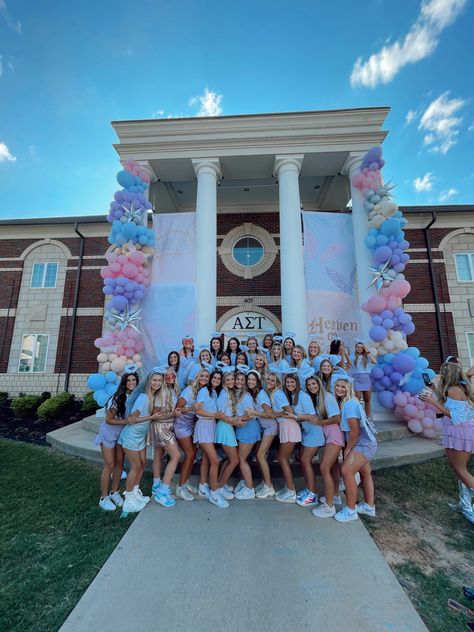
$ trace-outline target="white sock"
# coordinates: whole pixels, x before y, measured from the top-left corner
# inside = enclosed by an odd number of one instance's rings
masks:
[[[161,483],[161,478],[153,478],[153,485],[155,486]]]

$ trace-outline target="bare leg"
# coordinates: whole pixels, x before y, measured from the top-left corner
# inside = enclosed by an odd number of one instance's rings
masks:
[[[132,492],[135,485],[139,483],[141,479],[143,467],[142,459],[141,455],[139,451],[135,451],[124,448],[125,454],[130,464],[130,469],[126,481],[126,492]]]
[[[287,488],[292,491],[295,490],[293,478],[291,468],[289,463],[289,459],[295,447],[296,443],[292,442],[288,442],[284,443],[280,443],[279,454],[279,461]]]
[[[221,471],[218,483],[218,487],[223,487],[227,482],[239,463],[239,458],[237,448],[233,446],[222,445],[222,448],[227,455],[227,459],[224,466]]]
[[[109,490],[110,480],[111,476],[114,471],[116,463],[115,454],[115,448],[106,448],[102,442],[100,446],[104,463],[100,481],[101,497],[105,497],[109,494]]]
[[[367,417],[371,418],[372,413],[371,412],[371,390],[367,391],[363,391],[363,396],[365,409],[367,416]]]
[[[316,493],[315,476],[313,467],[312,462],[313,457],[318,453],[319,447],[307,447],[303,446],[303,449],[301,455],[301,464],[305,483],[305,487],[311,492]]]
[[[240,470],[245,482],[246,486],[251,489],[253,488],[253,483],[251,469],[247,461],[249,455],[254,445],[253,443],[240,443],[238,447],[239,462]]]
[[[163,479],[163,485],[170,485],[173,476],[179,463],[180,459],[180,452],[176,442],[166,446],[164,449],[169,456],[169,459],[164,472]]]
[[[333,504],[333,500],[335,493],[339,489],[335,487],[333,475],[333,468],[337,467],[338,473],[339,471],[337,459],[342,447],[335,444],[327,443],[324,448],[323,456],[320,465],[320,469],[324,484],[326,500],[326,504],[331,507]]]
[[[471,454],[470,452],[455,450],[447,447],[445,450],[448,461],[451,467],[454,471],[459,480],[469,487],[470,489],[474,489],[474,476],[468,471],[467,467]]]
[[[375,499],[374,501],[375,496],[374,485],[371,473],[371,466],[369,461],[360,469],[361,482],[364,494],[364,498],[366,503],[371,506],[374,506]]]
[[[192,436],[183,438],[179,438],[178,441],[185,454],[185,458],[181,464],[180,471],[179,485],[183,485],[189,478],[192,468],[194,464],[196,453],[196,449],[193,443]]]
[[[354,450],[352,450],[347,458],[342,465],[341,470],[345,486],[346,504],[349,509],[355,510],[355,507],[357,499],[357,493],[358,487],[355,478],[355,474],[361,471],[362,469],[368,462],[363,454]]]
[[[124,452],[122,446],[116,443],[115,452],[115,465],[114,470],[112,476],[111,491],[112,493],[117,492],[119,488],[124,461]]]
[[[153,477],[155,479],[161,478],[161,464],[164,452],[164,449],[161,447],[155,447],[152,467]]]
[[[204,462],[205,456],[209,465],[209,484],[210,488],[213,492],[217,490],[217,479],[218,473],[219,459],[213,443],[201,443],[200,446],[204,453],[202,461]]]
[[[201,460],[200,469],[200,479],[199,484],[203,484],[207,483],[209,475],[209,460],[204,450],[202,444],[201,446],[202,452],[203,452]]]
[[[263,435],[257,452],[257,458],[260,468],[262,472],[262,477],[265,484],[269,487],[273,487],[270,474],[270,469],[268,463],[268,453],[274,438],[274,435]]]

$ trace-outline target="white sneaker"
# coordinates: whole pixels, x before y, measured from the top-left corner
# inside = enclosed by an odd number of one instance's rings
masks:
[[[318,501],[318,495],[314,493],[309,490],[303,490],[304,493],[301,493],[296,499],[296,503],[300,506],[304,507],[309,506],[313,506],[317,505]]]
[[[150,503],[150,497],[148,496],[143,495],[143,494],[139,487],[135,487],[137,488],[134,488],[133,492],[136,496],[139,501],[143,503],[148,504],[149,501]]]
[[[145,507],[144,503],[140,502],[134,492],[124,492],[125,498],[124,503],[122,507],[122,516],[126,517],[125,516],[130,513],[136,513],[141,511]]]
[[[288,489],[286,485],[285,486],[277,491],[276,490],[275,497],[277,498],[281,495],[287,493],[285,492],[289,490]]]
[[[218,488],[217,492],[218,491],[224,499],[229,500],[231,500],[235,498],[235,496],[233,492],[229,491],[226,487],[226,486],[221,487],[223,488]]]
[[[226,490],[227,491],[232,493],[236,490],[233,489],[235,488],[228,484],[225,484],[224,487]]]
[[[367,503],[363,502],[364,503],[360,503],[356,504],[356,510],[358,514],[361,514],[366,515],[371,517],[375,517],[376,515],[376,511],[375,506],[371,506]]]
[[[198,492],[198,487],[194,485],[188,480],[184,485],[191,494],[197,494]]]
[[[296,491],[294,490],[286,489],[286,491],[285,492],[281,494],[276,496],[276,499],[280,502],[292,503],[296,503]]]
[[[244,484],[235,494],[235,498],[239,500],[255,499],[255,492],[254,488],[249,488]]]
[[[194,496],[190,493],[185,484],[183,485],[177,485],[176,488],[176,497],[186,501],[192,501],[194,500]]]
[[[256,497],[260,499],[263,499],[276,496],[275,495],[275,491],[273,487],[269,487],[264,482],[263,485],[259,488],[261,489],[256,490]]]
[[[245,482],[244,480],[240,480],[237,484],[233,490],[234,494],[240,490],[245,484]]]
[[[333,498],[333,504],[336,505],[340,505],[342,504],[342,500],[340,495],[334,495]],[[320,496],[319,500],[321,504],[326,504],[326,497],[324,496]]]
[[[210,490],[208,497],[207,497],[209,501],[210,502],[214,505],[220,508],[228,508],[229,504],[217,490],[213,492],[211,491]]]
[[[209,498],[209,496],[211,492],[208,483],[203,483],[205,484],[199,484],[198,492],[198,496],[204,498]]]
[[[109,497],[115,505],[119,508],[123,506],[123,499],[120,493],[120,492],[117,491],[109,494]]]
[[[342,523],[358,520],[358,514],[356,510],[351,510],[346,506],[334,515],[334,519]]]
[[[257,493],[265,484],[264,481],[261,481],[255,488],[255,492]]]
[[[99,502],[99,507],[105,511],[115,511],[116,507],[116,506],[109,496],[100,499]]]
[[[312,514],[317,517],[322,518],[327,518],[332,517],[337,513],[334,506],[330,507],[325,503],[323,503],[318,506],[312,509]]]

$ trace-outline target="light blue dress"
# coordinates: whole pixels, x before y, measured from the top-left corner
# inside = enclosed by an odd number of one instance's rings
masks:
[[[258,421],[255,417],[247,421],[247,422],[243,427],[236,427],[235,431],[236,437],[239,443],[255,443],[261,439],[261,429]],[[237,416],[242,417],[246,417],[246,408],[255,409],[255,403],[250,393],[246,393],[237,401]]]
[[[325,445],[325,439],[322,426],[310,422],[306,420],[301,422],[303,431],[302,442],[303,446],[308,447],[319,447]],[[315,415],[316,413],[311,397],[305,391],[300,391],[297,403],[293,403],[292,409],[297,416],[306,415]]]
[[[237,442],[234,427],[230,424],[222,420],[218,420],[216,425],[215,442],[221,444],[233,447],[237,447]],[[229,394],[225,388],[223,388],[217,399],[217,410],[223,413],[227,416],[232,417],[234,416],[230,399]]]
[[[150,427],[150,421],[146,421],[144,422],[125,425],[118,439],[118,443],[124,448],[133,451],[140,451],[146,447],[146,439],[149,427]],[[148,396],[144,393],[140,393],[132,407],[131,414],[139,410],[140,417],[144,417],[150,415]]]

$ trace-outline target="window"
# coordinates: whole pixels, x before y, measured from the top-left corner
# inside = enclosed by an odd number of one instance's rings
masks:
[[[264,252],[262,244],[256,238],[247,236],[238,240],[233,247],[233,257],[238,263],[244,266],[252,266],[257,264],[263,258]]]
[[[474,363],[474,332],[467,332],[466,335],[467,339],[469,356],[470,360],[471,367]]]
[[[58,268],[58,263],[54,262],[37,262],[33,264],[31,282],[31,288],[55,288],[56,284]]]
[[[46,360],[49,340],[49,336],[42,334],[31,334],[23,336],[22,344],[22,348],[20,356],[18,372],[22,373],[40,373],[45,371]]]
[[[454,255],[457,274],[458,281],[463,282],[467,282],[474,281],[474,253],[462,253],[460,254],[456,254]]]

